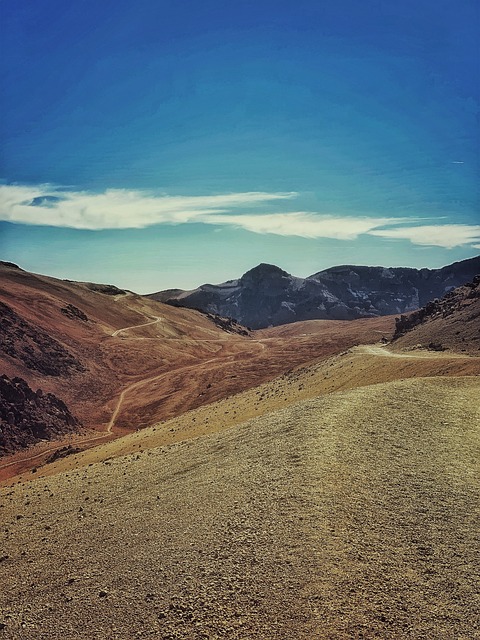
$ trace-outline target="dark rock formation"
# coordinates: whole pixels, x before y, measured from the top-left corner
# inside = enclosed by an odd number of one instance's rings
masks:
[[[79,453],[83,451],[83,449],[76,447],[71,446],[73,445],[68,445],[55,451],[45,459],[45,464],[49,464],[65,457]]]
[[[64,402],[54,395],[49,393],[43,393],[41,389],[34,392],[22,378],[11,378],[3,374],[0,378],[0,455],[8,454],[36,443],[41,440],[50,440],[71,433],[78,432],[81,427],[80,422],[70,412]]]
[[[215,325],[224,331],[228,333],[241,335],[246,336],[250,336],[251,330],[241,325],[235,320],[231,318],[227,317],[222,317],[218,315],[207,313],[208,319],[212,321]]]
[[[85,371],[85,367],[61,344],[56,340],[50,337],[47,333],[24,320],[9,306],[0,301],[0,349],[11,357],[20,361],[28,368],[43,374],[53,376],[70,375],[76,372]]]
[[[72,304],[68,303],[65,307],[61,308],[61,312],[65,315],[71,319],[77,319],[85,322],[89,321],[87,315],[81,310]]]
[[[480,275],[461,287],[448,292],[442,299],[437,299],[430,301],[423,307],[407,315],[402,315],[395,320],[396,324],[393,340],[396,340],[420,325],[439,318],[445,319],[456,314],[471,306],[472,301],[480,299]],[[475,319],[475,315],[469,319]]]
[[[123,295],[128,292],[113,285],[105,284],[85,283],[85,285],[89,289],[95,292],[100,293],[107,295]]]
[[[295,277],[273,265],[262,264],[244,274],[241,278],[218,285],[206,284],[190,292],[174,289],[149,295],[154,299],[174,305],[200,309],[205,312],[233,318],[243,325],[255,328],[284,324],[300,320],[321,319],[345,320],[394,314],[403,314],[423,306],[430,300],[441,297],[450,290],[473,278],[480,270],[480,256],[438,269],[389,268],[347,265],[330,268],[306,278]]]

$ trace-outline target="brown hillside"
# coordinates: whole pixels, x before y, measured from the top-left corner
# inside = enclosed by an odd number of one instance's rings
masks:
[[[392,335],[393,318],[383,318],[346,322],[318,321],[291,327],[285,335],[282,330],[243,336],[237,326],[232,333],[232,326],[192,310],[175,308],[132,293],[105,286],[69,282],[32,274],[2,263],[0,267],[0,301],[3,311],[1,329],[5,347],[0,355],[1,372],[11,377],[21,377],[33,388],[54,394],[63,401],[84,426],[97,432],[88,436],[85,445],[97,444],[100,437],[108,439],[177,415],[257,385],[301,364],[337,353],[361,342],[375,342],[380,335]],[[64,370],[56,370],[62,361],[71,364]]]

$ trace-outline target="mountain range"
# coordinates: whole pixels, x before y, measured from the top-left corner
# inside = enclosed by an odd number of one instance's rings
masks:
[[[389,312],[397,313],[395,342],[403,347],[452,348],[459,352],[478,353],[478,279],[469,275],[480,269],[479,257],[436,270],[388,269],[377,267],[336,267],[301,280],[272,265],[260,265],[240,278],[222,285],[207,285],[169,300],[170,305],[109,285],[58,280],[25,271],[10,263],[0,263],[0,456],[69,434],[77,434],[85,445],[112,438],[143,426],[164,420],[254,386],[316,358],[324,358],[359,344],[389,339],[394,329],[394,317]],[[203,308],[203,314],[194,309],[177,308],[185,303]],[[405,316],[404,312],[423,304],[422,308]],[[256,327],[283,323],[263,330]],[[309,319],[320,314],[328,319]],[[464,287],[453,290],[459,281]],[[230,317],[241,318],[242,325]],[[447,290],[446,298],[437,300]]]
[[[255,329],[314,319],[347,320],[406,313],[422,307],[428,302],[467,282],[480,272],[480,256],[472,258],[437,269],[396,267],[378,267],[345,265],[333,267],[304,278],[294,276],[274,265],[260,264],[237,279],[220,284],[205,284],[193,290],[170,289],[151,294],[147,297],[172,305],[186,307],[233,318],[243,325]]]

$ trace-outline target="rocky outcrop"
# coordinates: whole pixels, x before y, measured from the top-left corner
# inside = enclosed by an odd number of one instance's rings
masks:
[[[228,333],[241,335],[244,336],[251,336],[251,330],[241,325],[235,320],[231,318],[227,317],[222,317],[214,314],[206,313],[208,319],[212,321],[217,327]]]
[[[49,393],[45,393],[40,389],[34,392],[22,378],[11,378],[3,374],[0,378],[0,455],[5,455],[34,444],[41,440],[51,440],[69,433],[79,432],[81,425],[77,418],[72,415],[64,402],[54,395]]]
[[[393,340],[403,346],[419,346],[437,350],[443,350],[447,348],[475,353],[480,349],[480,276],[476,276],[472,281],[447,293],[443,298],[430,301],[423,307],[407,315],[402,315],[396,319],[396,326]]]
[[[85,286],[92,291],[106,295],[116,296],[117,295],[123,295],[127,294],[127,291],[119,288],[114,285],[106,284],[89,283],[85,283]]]
[[[473,278],[480,270],[480,256],[450,265],[441,269],[390,268],[346,265],[330,268],[306,278],[298,278],[273,265],[262,264],[249,271],[237,280],[232,280],[219,285],[206,284],[192,291],[170,290],[153,294],[148,297],[174,305],[200,309],[205,312],[233,318],[243,325],[257,329],[301,320],[322,319],[346,320],[386,315],[403,314],[423,306],[430,300],[441,297],[450,290]]]
[[[72,304],[69,303],[64,307],[61,308],[61,312],[69,318],[76,320],[80,320],[84,322],[88,321],[87,315],[81,310]]]
[[[55,451],[45,459],[45,464],[49,464],[54,462],[60,459],[79,453],[83,451],[80,447],[73,447],[72,445],[68,445]]]
[[[85,367],[63,345],[43,331],[23,319],[9,306],[0,301],[0,349],[10,357],[20,361],[29,369],[50,376],[68,376],[74,373],[85,371]]]

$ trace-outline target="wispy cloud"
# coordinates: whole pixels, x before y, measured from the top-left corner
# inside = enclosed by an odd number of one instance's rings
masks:
[[[480,225],[446,224],[442,225],[425,225],[371,230],[368,234],[391,239],[408,240],[414,244],[428,246],[437,246],[445,248],[450,248],[480,242]],[[475,245],[472,246],[479,248]]]
[[[16,223],[92,230],[142,228],[158,224],[178,225],[196,222],[221,227],[228,226],[259,234],[352,240],[364,234],[389,239],[407,240],[414,244],[449,248],[465,245],[480,247],[480,225],[448,224],[424,225],[421,217],[415,218],[328,215],[302,211],[275,213],[259,213],[265,205],[271,208],[276,202],[292,200],[299,195],[294,192],[245,192],[205,196],[177,196],[132,190],[113,189],[100,193],[93,193],[56,188],[49,185],[26,186],[22,185],[0,185],[0,220]]]
[[[226,213],[239,207],[251,207],[295,197],[295,193],[274,193],[250,192],[205,196],[172,196],[138,191],[114,189],[97,194],[53,189],[47,185],[36,186],[0,185],[0,219],[7,221],[26,224],[65,227],[90,230],[142,228],[156,224],[178,224],[196,222],[203,222],[202,218],[208,214],[217,214]]]
[[[290,213],[280,213],[257,215],[250,214],[238,215],[211,215],[205,216],[204,221],[210,224],[235,226],[255,233],[264,234],[268,233],[285,236],[297,236],[307,238],[326,238],[346,240],[353,240],[359,236],[379,227],[399,221],[393,218],[353,217],[345,217],[315,214],[306,212],[292,212]]]

